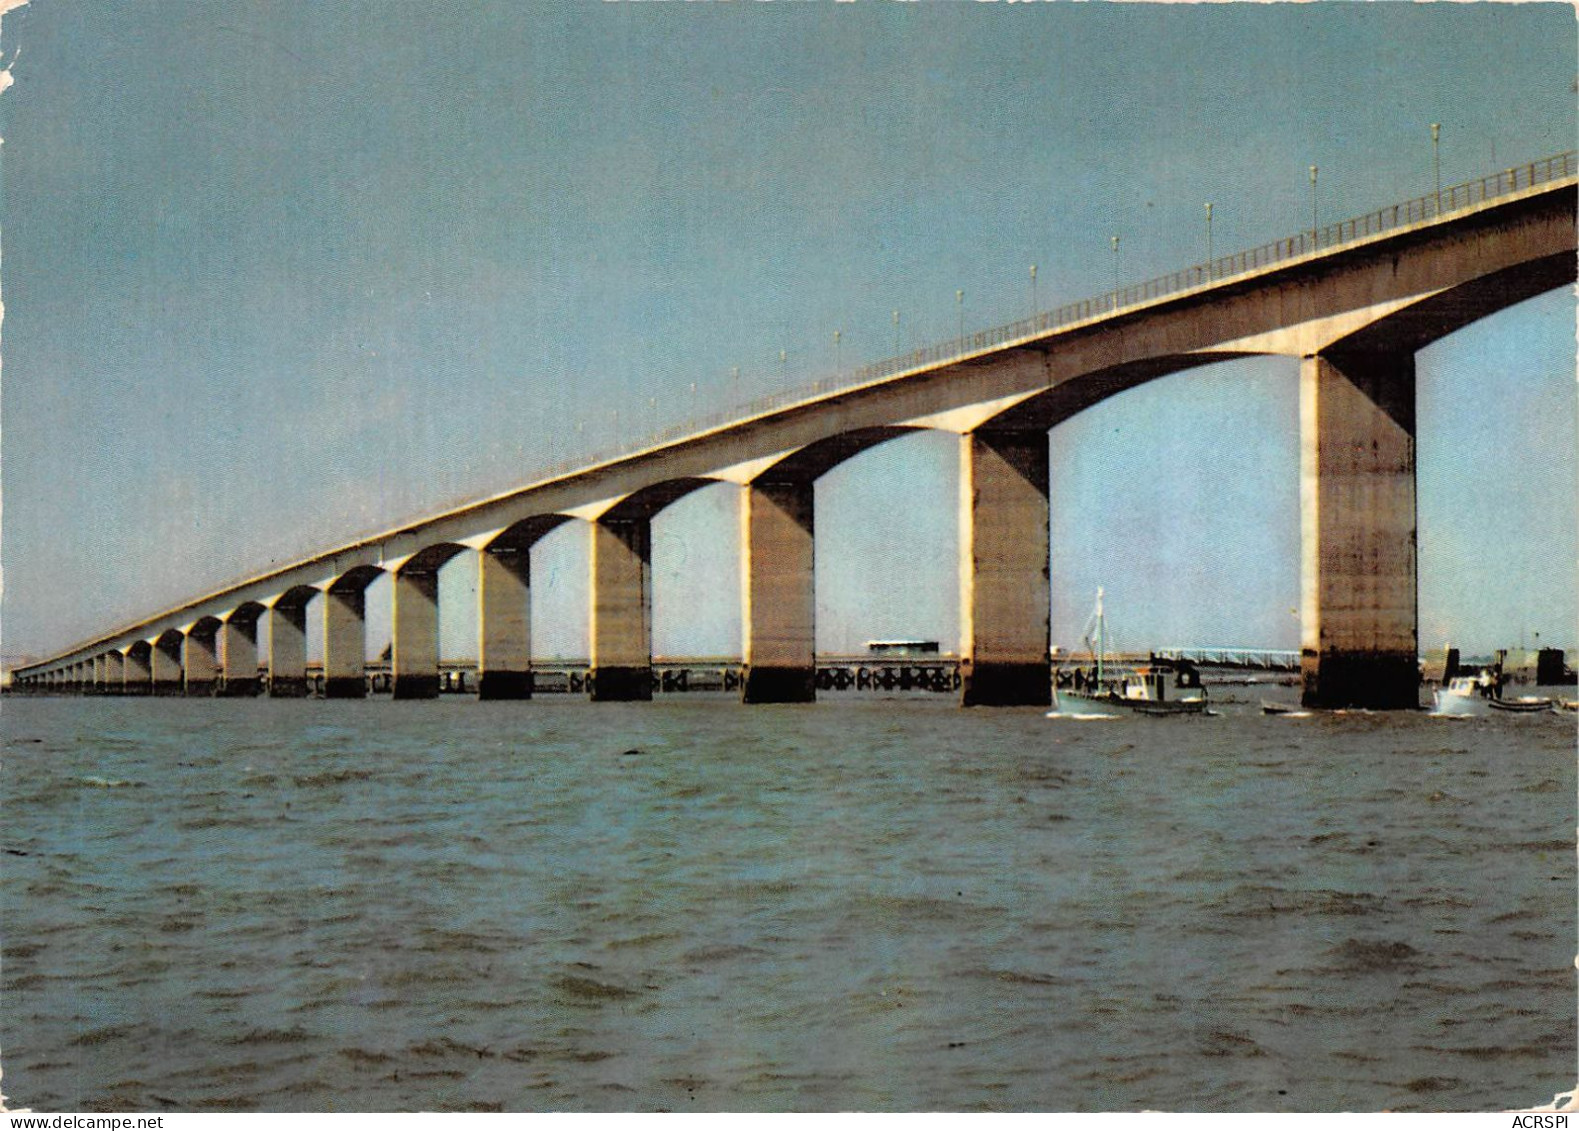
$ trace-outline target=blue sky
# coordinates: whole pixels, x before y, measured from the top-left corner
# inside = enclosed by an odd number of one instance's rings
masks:
[[[1205,200],[1218,253],[1266,242],[1309,223],[1308,165],[1320,165],[1317,207],[1330,220],[1431,190],[1430,122],[1441,122],[1444,184],[1575,147],[1575,19],[1567,5],[1096,5],[839,3],[74,3],[38,0],[4,17],[0,45],[16,83],[0,100],[3,153],[3,622],[6,653],[47,653],[101,628],[360,533],[530,479],[542,466],[834,368],[833,330],[840,329],[844,366],[891,353],[896,308],[904,348],[954,335],[961,288],[968,324],[990,326],[1028,313],[1030,263],[1045,307],[1109,288],[1116,232],[1124,280],[1147,278],[1205,258]],[[1297,645],[1297,367],[1263,360],[1184,373],[1113,399],[1052,432],[1054,642],[1075,644],[1099,583],[1122,643]],[[1421,644],[1488,648],[1529,635],[1576,644],[1574,301],[1564,292],[1540,297],[1430,347],[1418,365]],[[818,486],[819,646],[840,651],[876,635],[954,636],[954,449],[945,437],[917,435],[871,451]],[[734,500],[719,486],[679,503],[655,525],[656,646],[671,654],[739,651]],[[542,546],[533,603],[540,654],[584,649],[584,549],[572,527]],[[465,560],[443,577],[445,651],[469,655],[474,627]]]

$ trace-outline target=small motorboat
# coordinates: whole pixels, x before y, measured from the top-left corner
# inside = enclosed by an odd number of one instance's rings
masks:
[[[1261,700],[1261,710],[1263,714],[1299,718],[1309,717],[1311,712],[1298,705],[1269,700]]]
[[[1441,716],[1462,717],[1480,717],[1490,714],[1489,702],[1495,689],[1495,681],[1486,670],[1475,674],[1454,676],[1445,686],[1433,692],[1433,714]]]
[[[1516,699],[1488,699],[1485,704],[1492,712],[1525,713],[1552,712],[1555,708],[1554,700],[1548,697],[1522,696]]]

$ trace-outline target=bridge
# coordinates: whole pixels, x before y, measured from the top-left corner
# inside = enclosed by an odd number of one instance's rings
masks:
[[[322,693],[332,698],[366,695],[365,588],[382,573],[392,575],[391,693],[405,699],[439,694],[438,570],[459,553],[477,554],[479,647],[475,685],[480,699],[528,698],[533,689],[528,602],[533,544],[563,523],[583,524],[590,542],[588,694],[597,701],[651,698],[651,520],[668,505],[710,482],[736,484],[741,502],[742,698],[750,703],[814,700],[814,482],[845,459],[900,435],[931,428],[959,438],[960,699],[964,705],[1049,703],[1049,429],[1106,398],[1167,374],[1231,358],[1276,355],[1300,358],[1301,681],[1306,706],[1412,708],[1418,705],[1415,488],[1415,353],[1469,323],[1575,280],[1576,153],[1568,152],[997,327],[843,373],[798,394],[783,393],[641,449],[548,473],[535,482],[294,562],[97,635],[13,674],[16,689],[139,694],[257,694],[260,623],[268,618],[267,691],[277,696],[307,693],[306,616],[316,597],[323,625]]]

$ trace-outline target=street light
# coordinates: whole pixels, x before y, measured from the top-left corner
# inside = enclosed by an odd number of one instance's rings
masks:
[[[1210,281],[1214,275],[1212,218],[1213,214],[1213,206],[1211,202],[1205,202],[1207,245],[1207,277]]]
[[[836,380],[842,379],[842,352],[841,347],[842,331],[837,329],[833,333],[833,339],[836,361]]]
[[[1439,154],[1440,123],[1432,123],[1430,127],[1433,146],[1433,159],[1435,194],[1436,214],[1441,214],[1441,184]]]
[[[1311,190],[1312,216],[1312,250],[1316,249],[1318,245],[1317,179],[1318,175],[1318,165],[1312,164],[1309,168],[1309,175]]]
[[[1113,256],[1113,308],[1117,310],[1119,303],[1119,254],[1120,236],[1115,234],[1111,238],[1111,245]]]
[[[961,352],[963,352],[965,335],[964,328],[964,316],[963,301],[964,293],[962,289],[956,290],[956,299],[958,310],[959,338]]]
[[[896,309],[892,313],[892,320],[894,328],[895,344],[894,355],[897,359],[901,351],[900,316],[900,311]]]
[[[1029,269],[1031,289],[1031,316],[1033,325],[1031,329],[1035,329],[1035,320],[1038,312],[1039,306],[1037,298],[1037,266],[1033,263]]]

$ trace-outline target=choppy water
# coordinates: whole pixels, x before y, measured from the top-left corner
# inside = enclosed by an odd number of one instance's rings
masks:
[[[653,705],[595,705],[553,697],[526,704],[12,699],[4,706],[0,1043],[10,1104],[46,1110],[723,1109],[1475,1109],[1543,1102],[1575,1082],[1575,735],[1571,717],[1442,720],[1418,716],[1263,717],[1247,702],[1214,719],[1046,720],[1039,711],[958,710],[935,701],[751,708],[685,695]]]

